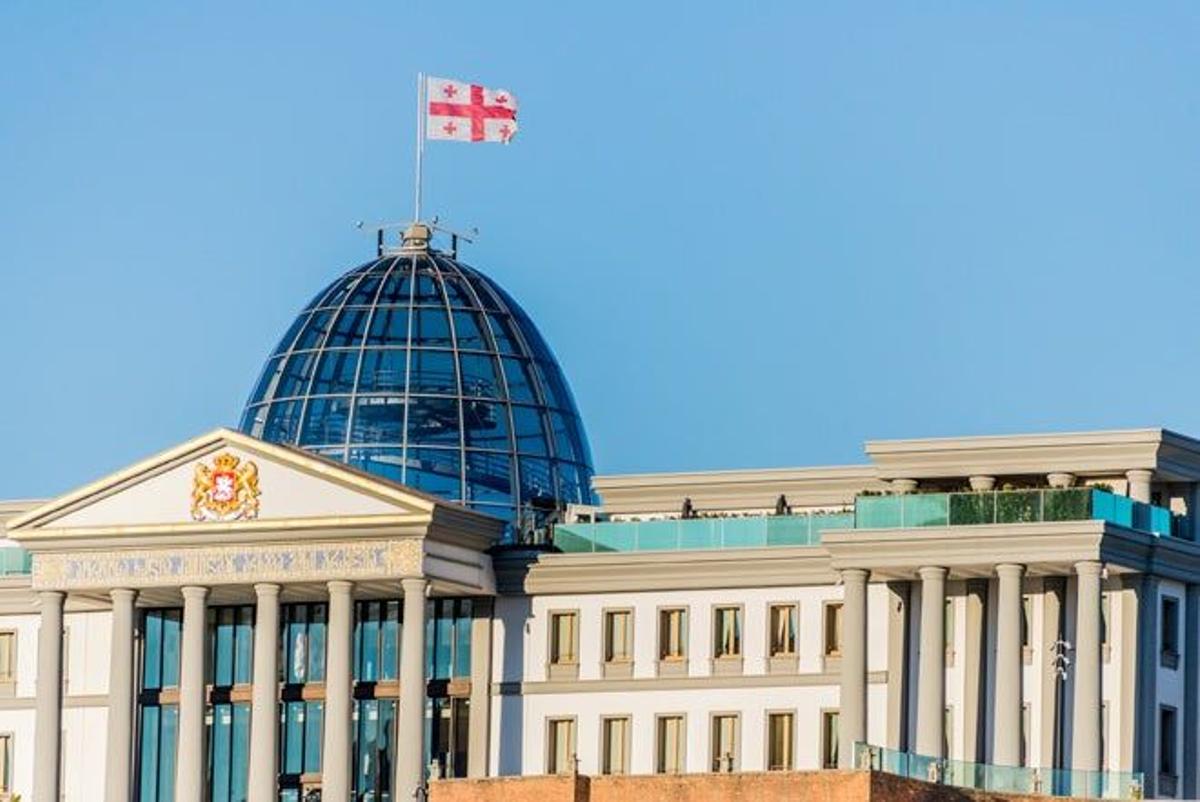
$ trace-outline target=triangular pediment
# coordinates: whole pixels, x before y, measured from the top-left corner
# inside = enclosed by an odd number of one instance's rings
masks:
[[[218,429],[40,506],[8,522],[9,535],[19,541],[49,531],[129,532],[150,529],[248,525],[255,526],[321,521],[338,522],[405,519],[428,520],[439,501],[405,487],[291,447],[267,443],[228,429]]]

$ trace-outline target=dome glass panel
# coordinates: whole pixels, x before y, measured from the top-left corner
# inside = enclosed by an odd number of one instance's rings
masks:
[[[508,294],[480,272],[434,250],[391,253],[347,272],[313,297],[270,355],[246,405],[239,429],[261,439],[297,446],[513,522],[538,518],[567,503],[593,504],[591,455],[582,423],[563,371],[529,317]]]

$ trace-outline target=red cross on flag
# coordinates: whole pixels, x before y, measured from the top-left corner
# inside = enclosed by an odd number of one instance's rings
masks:
[[[472,142],[510,142],[517,132],[516,116],[517,104],[515,97],[508,91],[449,79],[429,77],[426,84],[427,111],[426,134],[427,139],[454,140]]]

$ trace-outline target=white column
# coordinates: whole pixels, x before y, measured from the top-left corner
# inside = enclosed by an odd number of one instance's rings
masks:
[[[995,567],[999,580],[997,614],[997,658],[995,680],[995,712],[993,722],[993,763],[1002,766],[1017,766],[1021,765],[1022,703],[1021,676],[1023,667],[1021,639],[1022,591],[1024,565],[1002,564]]]
[[[181,588],[184,602],[181,643],[176,788],[175,802],[202,802],[206,773],[204,759],[205,678],[204,673],[206,645],[206,604],[209,588],[193,586]]]
[[[422,578],[406,578],[401,581],[404,594],[400,675],[400,701],[397,719],[396,768],[393,798],[398,801],[412,799],[424,780],[424,719],[426,696],[425,658],[426,596],[428,581]]]
[[[59,780],[61,747],[63,603],[65,594],[58,592],[39,592],[40,626],[38,637],[38,650],[35,713],[33,802],[59,802],[60,794]]]
[[[253,646],[253,676],[249,757],[248,802],[276,802],[278,769],[277,750],[279,719],[278,699],[279,695],[279,585],[270,583],[255,584],[256,606]]]
[[[1097,771],[1100,767],[1101,691],[1101,653],[1100,630],[1101,604],[1101,563],[1092,561],[1075,564],[1077,576],[1076,595],[1076,627],[1074,657],[1074,711],[1072,735],[1072,769],[1078,771]]]
[[[353,585],[349,581],[330,581],[327,586],[329,597],[325,694],[326,692],[323,749],[323,798],[335,802],[343,802],[351,797],[351,780],[352,639],[353,623]]]
[[[843,585],[843,631],[839,723],[839,768],[852,768],[854,764],[853,749],[855,742],[866,742],[867,734],[867,609],[867,587],[868,571],[860,569],[848,569],[840,572]]]
[[[106,802],[129,802],[131,794],[134,698],[134,660],[135,608],[136,592],[129,589],[115,589],[110,592],[112,606],[108,716],[107,720],[105,798]]]
[[[922,582],[916,752],[921,755],[938,758],[944,757],[945,689],[945,635],[944,630],[946,569],[941,567],[924,567],[919,572]]]
[[[1152,470],[1140,469],[1126,471],[1126,476],[1129,483],[1128,495],[1135,500],[1146,503],[1151,503],[1151,485],[1154,473]]]

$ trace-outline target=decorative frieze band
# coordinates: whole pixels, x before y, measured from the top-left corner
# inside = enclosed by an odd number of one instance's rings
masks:
[[[121,550],[109,552],[45,553],[33,555],[33,586],[34,590],[65,590],[115,587],[142,588],[196,584],[208,586],[260,582],[294,582],[422,576],[423,548],[419,538],[393,540],[249,546],[231,546],[161,550]]]

